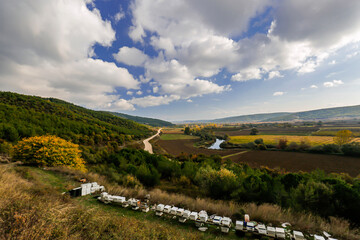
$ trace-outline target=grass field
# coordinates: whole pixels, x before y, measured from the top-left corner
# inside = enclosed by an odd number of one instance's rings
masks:
[[[334,137],[328,136],[304,136],[276,135],[246,135],[244,136],[231,136],[230,138],[230,142],[236,144],[242,144],[252,142],[256,140],[257,139],[261,138],[263,139],[265,144],[272,144],[276,145],[281,138],[286,138],[288,141],[288,143],[293,142],[299,143],[304,140],[308,142],[313,146],[317,145],[330,144],[334,143],[333,138]],[[355,138],[354,141],[356,142],[360,142],[360,138]]]
[[[189,135],[181,134],[162,134],[160,138],[162,140],[176,140],[193,139],[198,139],[199,137]]]

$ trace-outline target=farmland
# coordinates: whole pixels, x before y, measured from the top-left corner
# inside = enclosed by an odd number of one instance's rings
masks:
[[[154,145],[162,148],[164,150],[169,154],[175,156],[177,156],[184,153],[189,154],[198,154],[211,155],[215,154],[217,155],[224,156],[232,154],[239,152],[239,150],[218,150],[202,148],[198,148],[194,147],[194,144],[199,141],[196,139],[192,139],[170,140],[165,140],[159,139],[161,140],[156,141]]]
[[[236,144],[242,144],[252,142],[259,138],[263,139],[264,143],[267,144],[271,144],[275,145],[278,143],[279,139],[285,138],[290,142],[294,142],[299,143],[302,141],[308,142],[309,143],[313,146],[321,145],[326,144],[330,144],[334,143],[333,138],[334,137],[328,136],[302,136],[282,135],[245,135],[241,136],[231,136],[230,138],[230,142]],[[352,141],[356,142],[360,142],[360,138],[356,138]]]
[[[299,171],[310,172],[317,169],[320,169],[328,173],[347,173],[351,176],[355,177],[359,175],[360,163],[359,158],[333,155],[302,153],[293,152],[273,151],[249,151],[242,154],[228,157],[233,161],[239,163],[245,163],[252,167],[257,168],[264,166],[274,169],[275,168],[283,169],[288,172],[297,172]]]
[[[179,134],[165,134],[161,135],[160,139],[163,140],[174,140],[191,139],[198,139],[199,137],[189,135]]]
[[[284,135],[303,136],[309,136],[318,131],[320,129],[317,127],[298,127],[286,128],[266,127],[265,127],[256,128],[259,130],[259,135]],[[214,133],[219,135],[223,135],[227,134],[228,136],[232,136],[249,135],[251,130],[252,129],[231,128],[221,128],[214,130]]]
[[[324,128],[321,128],[317,131],[312,133],[313,136],[335,136],[338,131],[343,130],[348,130],[352,131],[354,136],[356,137],[360,137],[360,127],[328,127]]]

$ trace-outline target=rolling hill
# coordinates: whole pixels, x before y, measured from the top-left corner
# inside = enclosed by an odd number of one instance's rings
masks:
[[[291,121],[298,120],[302,121],[313,120],[324,120],[343,119],[360,118],[360,105],[356,105],[358,106],[353,106],[339,107],[322,109],[292,113],[286,115],[275,117],[270,117],[265,121]]]
[[[116,145],[120,145],[128,141],[135,139],[140,139],[151,135],[151,130],[143,125],[127,119],[121,118],[109,113],[91,110],[58,99],[50,98],[44,98],[8,92],[0,92],[0,138],[4,139],[10,142],[14,142],[25,137],[48,134],[57,136],[81,145],[98,146],[104,146],[109,144]]]
[[[331,120],[335,120],[360,118],[360,104],[355,106],[350,106],[330,108],[321,109],[308,111],[296,112],[295,113],[287,112],[268,113],[258,114],[244,115],[222,118],[210,120],[183,121],[189,123],[193,122],[200,123],[230,123],[253,122],[266,122],[289,121],[316,121],[323,120],[321,121]]]
[[[285,112],[280,112],[278,113],[273,113],[255,114],[247,115],[230,117],[217,119],[211,120],[208,122],[221,123],[225,123],[244,122],[259,122],[267,120],[265,119],[280,117],[290,114]]]

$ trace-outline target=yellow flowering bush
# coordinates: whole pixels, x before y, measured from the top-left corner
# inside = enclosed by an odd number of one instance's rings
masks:
[[[85,163],[81,156],[81,152],[79,149],[78,145],[74,144],[63,139],[55,136],[48,136],[38,136],[26,138],[19,142],[14,148],[14,158],[23,162],[26,164],[38,166],[69,166],[69,167],[85,171]]]

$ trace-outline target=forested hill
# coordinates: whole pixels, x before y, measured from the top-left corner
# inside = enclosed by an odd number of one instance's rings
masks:
[[[116,146],[121,145],[125,142],[134,139],[140,139],[150,135],[152,131],[145,126],[130,120],[118,117],[106,112],[93,111],[58,99],[23,95],[9,92],[0,92],[0,139],[4,139],[10,142],[15,142],[25,137],[48,134],[55,135],[78,144],[84,145],[95,146],[111,145]]]
[[[109,112],[112,114],[119,117],[127,119],[132,120],[139,123],[149,125],[154,127],[173,126],[175,125],[170,122],[158,119],[142,117],[138,116],[134,116],[122,113],[113,112]]]

